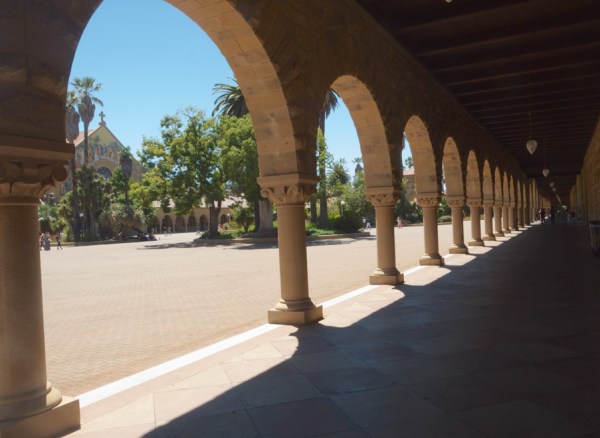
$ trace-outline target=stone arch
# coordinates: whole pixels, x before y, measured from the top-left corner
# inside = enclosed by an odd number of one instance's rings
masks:
[[[206,215],[201,215],[199,221],[199,225],[201,230],[206,230],[208,227],[208,220]]]
[[[465,191],[464,180],[463,176],[461,159],[458,148],[451,136],[446,141],[444,145],[442,162],[445,182],[445,192],[447,196],[465,196]]]
[[[176,232],[183,232],[185,231],[186,223],[183,217],[181,216],[176,216],[175,220],[175,224],[173,228],[173,231]]]
[[[415,172],[415,182],[417,194],[430,193],[439,193],[439,182],[436,167],[436,161],[432,144],[427,127],[418,116],[414,115],[409,118],[404,129],[410,148],[413,159]]]
[[[188,229],[190,229],[195,230],[195,229],[197,225],[197,221],[195,215],[190,215],[188,218],[187,223]]]
[[[348,109],[357,132],[364,166],[365,188],[390,187],[400,188],[399,184],[401,172],[401,154],[399,149],[397,160],[393,160],[384,124],[378,107],[371,93],[365,84],[353,76],[345,75],[337,78],[331,86],[340,96]]]
[[[480,174],[480,170],[479,165],[475,153],[472,149],[468,154],[467,158],[466,175],[466,194],[468,199],[472,200],[476,200],[483,199],[482,194],[482,184]],[[488,169],[489,171],[489,164]]]
[[[244,94],[254,126],[258,147],[260,176],[314,172],[314,166],[307,165],[302,151],[305,147],[295,136],[289,108],[277,70],[263,44],[263,39],[259,38],[252,26],[253,18],[238,2],[231,0],[165,0],[184,13],[206,33],[227,60]],[[42,81],[24,81],[19,85],[21,97],[19,112],[0,109],[0,130],[5,134],[26,139],[37,139],[46,143],[44,148],[71,155],[74,147],[65,143],[65,106],[69,74],[78,43],[90,19],[103,0],[91,0],[77,5],[56,6],[56,15],[63,14],[70,25],[55,26],[45,22],[23,37],[30,41],[23,53],[15,53],[15,59],[22,59],[22,66],[14,65],[15,70],[44,72]],[[52,50],[44,50],[48,45],[52,41]],[[262,19],[263,24],[268,20]]]

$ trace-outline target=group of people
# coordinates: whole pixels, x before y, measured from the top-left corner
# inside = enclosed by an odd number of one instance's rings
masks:
[[[40,251],[42,250],[49,251],[51,248],[51,239],[50,234],[48,231],[40,233],[39,239]],[[62,250],[63,248],[61,244],[62,239],[62,235],[61,231],[58,231],[55,236],[55,238],[57,245],[57,250]]]

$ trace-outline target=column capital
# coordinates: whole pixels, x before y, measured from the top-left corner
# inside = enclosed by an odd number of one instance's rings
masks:
[[[400,190],[393,187],[376,187],[374,188],[365,188],[365,197],[374,207],[393,206],[398,198],[400,194]]]
[[[463,207],[465,203],[465,197],[461,195],[447,195],[446,197],[448,205],[451,207]]]
[[[494,205],[494,201],[490,199],[485,199],[482,201],[482,205],[485,207],[493,207]]]
[[[482,200],[481,198],[467,198],[467,200],[466,202],[469,208],[478,208],[483,206],[481,205],[485,205]]]
[[[318,178],[299,174],[286,174],[282,175],[276,175],[263,177],[259,177],[257,181],[261,188],[261,195],[277,205],[288,204],[304,204],[307,200],[315,191]]]
[[[417,204],[421,207],[436,207],[439,205],[440,197],[439,193],[417,193],[416,198]]]
[[[66,180],[68,175],[65,162],[61,161],[53,162],[39,162],[40,160],[14,159],[0,158],[0,203],[9,204],[16,202],[19,203],[36,203],[39,198],[58,183]]]

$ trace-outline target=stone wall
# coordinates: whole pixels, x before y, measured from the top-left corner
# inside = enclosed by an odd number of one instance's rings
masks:
[[[580,182],[581,186],[578,185],[577,191],[580,193],[574,197],[583,200],[584,212],[589,220],[600,220],[600,121],[595,129],[594,134],[583,161],[584,162],[581,173],[581,178],[578,178],[578,182]]]

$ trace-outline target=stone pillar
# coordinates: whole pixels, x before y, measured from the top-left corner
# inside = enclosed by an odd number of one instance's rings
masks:
[[[517,213],[516,204],[514,203],[510,203],[509,206],[509,228],[512,230],[516,231],[519,229],[518,226],[517,221],[518,223],[517,217]]]
[[[448,195],[447,200],[448,204],[451,208],[452,220],[452,224],[453,244],[449,249],[449,254],[467,254],[468,250],[464,242],[464,220],[463,209],[465,201],[463,196],[456,196]]]
[[[493,208],[494,218],[494,224],[495,234],[494,232],[495,237],[504,237],[504,233],[502,229],[502,216],[503,210],[502,205],[503,204],[499,203],[498,204],[494,204]]]
[[[439,194],[435,193],[429,193],[425,194],[416,194],[417,204],[422,208],[423,214],[424,240],[425,253],[420,259],[419,263],[422,265],[432,265],[441,266],[445,263],[439,252],[437,221],[437,210],[439,203]]]
[[[67,177],[65,162],[48,160],[41,163],[37,160],[11,157],[10,159],[0,158],[0,381],[0,437],[33,436],[57,436],[79,428],[79,402],[65,397],[47,381],[46,368],[40,256],[38,239],[39,227],[37,208],[41,195]],[[23,150],[23,156],[31,152]]]
[[[496,240],[493,230],[493,200],[484,200],[483,202],[484,214],[484,218],[485,234],[481,240],[488,241],[492,241]]]
[[[532,213],[531,212],[532,210],[530,206],[526,204],[524,208],[525,208],[524,213],[524,223],[526,226],[530,226],[531,224]]]
[[[314,192],[317,179],[296,174],[262,177],[258,179],[262,196],[267,197],[277,206],[278,228],[278,237],[280,272],[281,298],[274,308],[268,311],[268,322],[276,324],[299,325],[305,325],[323,319],[323,311],[322,306],[315,306],[309,296],[304,205],[309,196]]]
[[[188,232],[188,225],[189,215],[184,215],[182,216],[184,223],[184,228],[185,232]]]
[[[501,230],[506,234],[510,234],[511,232],[509,220],[509,204],[510,203],[507,202],[503,203],[501,208],[502,220],[503,229]]]
[[[394,285],[404,283],[404,276],[396,269],[395,242],[394,232],[395,228],[394,206],[398,193],[394,188],[366,188],[365,194],[368,201],[374,206],[376,215],[377,262],[377,267],[369,279],[370,284],[381,284]]]
[[[471,239],[468,243],[469,246],[484,246],[483,240],[481,236],[481,228],[480,219],[481,207],[482,203],[480,199],[468,199],[467,204],[470,210],[471,226]]]
[[[524,206],[521,202],[520,204],[517,204],[517,221],[518,225],[520,228],[524,228],[525,227],[524,216]]]

